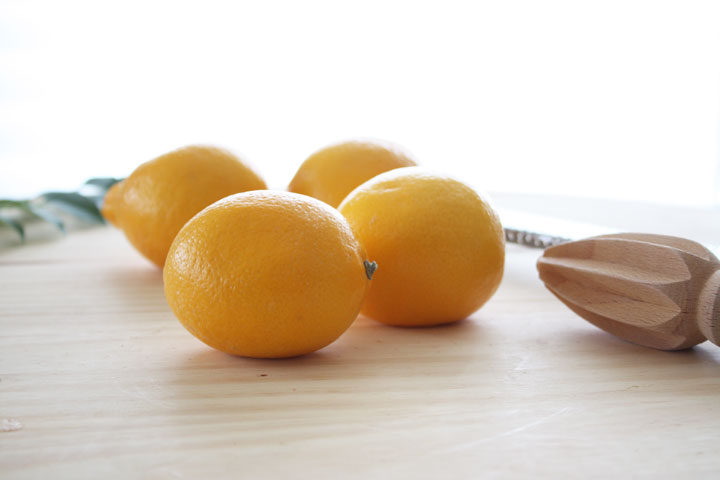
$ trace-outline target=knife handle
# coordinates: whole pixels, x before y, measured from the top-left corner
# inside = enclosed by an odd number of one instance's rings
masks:
[[[553,236],[529,231],[504,227],[505,240],[508,242],[530,247],[544,249],[556,245],[570,241],[568,238]]]

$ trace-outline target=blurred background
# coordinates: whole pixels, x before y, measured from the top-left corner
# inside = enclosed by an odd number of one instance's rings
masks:
[[[352,137],[382,138],[403,145],[424,165],[450,172],[493,192],[561,195],[716,208],[720,205],[720,1],[553,1],[439,2],[364,1],[162,2],[2,1],[0,9],[0,197],[29,197],[48,190],[74,189],[91,176],[127,176],[139,163],[189,143],[214,143],[239,153],[255,165],[273,187],[285,187],[302,161],[316,149]]]

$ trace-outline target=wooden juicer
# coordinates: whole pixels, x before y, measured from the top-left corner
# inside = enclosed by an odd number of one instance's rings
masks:
[[[662,350],[677,350],[689,348],[706,340],[720,346],[720,261],[711,251],[698,243],[682,238],[655,234],[625,233],[603,235],[572,241],[550,236],[539,242],[531,233],[506,229],[506,237],[511,241],[546,248],[537,263],[539,276],[549,290],[573,311],[599,328],[633,343]]]

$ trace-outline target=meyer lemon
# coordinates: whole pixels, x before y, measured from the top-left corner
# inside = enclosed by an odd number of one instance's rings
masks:
[[[205,208],[184,226],[173,242],[163,271],[166,298],[178,319],[192,334],[210,346],[227,353],[244,356],[266,358],[297,356],[320,349],[338,338],[356,318],[364,299],[375,265],[366,261],[366,255],[347,222],[338,211],[313,198],[288,192],[258,191],[232,195]]]
[[[417,165],[415,161],[396,147],[378,141],[348,141],[321,149],[306,159],[300,167],[289,185],[288,190],[292,192],[304,194],[321,200],[334,207],[338,206],[348,193],[361,184],[380,173],[398,168]]]
[[[351,192],[339,207],[368,253],[381,266],[374,278],[362,310],[362,314],[387,324],[402,326],[423,326],[453,322],[467,317],[483,305],[495,292],[502,278],[504,265],[504,236],[499,218],[485,199],[471,187],[453,178],[428,172],[417,166],[382,173]]]
[[[174,237],[190,218],[205,207],[222,198],[235,193],[268,188],[262,178],[230,152],[210,146],[189,146],[171,152],[140,165],[129,177],[113,186],[108,192],[101,209],[105,218],[123,231],[130,242],[140,253],[157,265],[162,267]]]

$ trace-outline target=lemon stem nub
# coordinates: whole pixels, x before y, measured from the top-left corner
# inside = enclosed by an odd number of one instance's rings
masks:
[[[372,261],[373,262],[366,260],[364,262],[365,272],[368,279],[371,280],[374,273],[377,269],[378,266],[376,262]]]

